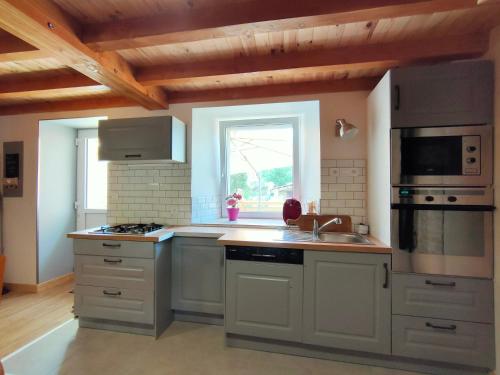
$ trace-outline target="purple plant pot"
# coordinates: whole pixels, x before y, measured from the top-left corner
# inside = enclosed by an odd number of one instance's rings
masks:
[[[228,207],[227,209],[228,217],[229,221],[236,221],[238,218],[239,212],[239,208],[237,207]]]

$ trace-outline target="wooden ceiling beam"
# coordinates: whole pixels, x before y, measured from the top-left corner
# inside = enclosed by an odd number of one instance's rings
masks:
[[[478,0],[353,0],[345,1],[323,0],[291,0],[284,4],[283,0],[252,0],[244,2],[238,2],[205,8],[194,7],[184,11],[175,11],[150,17],[115,21],[104,23],[87,25],[83,31],[82,40],[93,49],[101,51],[134,48],[196,41],[223,37],[238,36],[244,37],[256,33],[263,33],[366,21],[423,14],[475,7]]]
[[[205,77],[217,77],[222,80],[224,76],[240,74],[303,68],[326,67],[330,70],[385,68],[422,61],[475,57],[484,54],[488,48],[488,34],[471,34],[473,35],[458,36],[411,41],[345,47],[325,50],[317,50],[301,52],[283,53],[261,56],[248,56],[231,59],[226,59],[169,65],[163,65],[139,68],[136,72],[136,79],[144,85],[167,85],[171,83],[177,83],[188,82]]]
[[[54,70],[16,74],[11,74],[4,76],[0,76],[0,94],[5,93],[18,93],[49,90],[70,88],[87,87],[99,85],[94,80],[77,72],[67,69],[57,69],[59,70]]]
[[[19,114],[32,113],[59,112],[66,111],[74,111],[90,109],[110,108],[117,107],[137,106],[137,103],[133,100],[127,98],[114,96],[104,96],[102,97],[88,98],[65,100],[48,101],[32,102],[24,104],[5,105],[0,107],[0,116],[15,115]]]
[[[177,92],[169,92],[170,103],[183,103],[204,102],[246,99],[289,96],[335,92],[341,92],[371,90],[374,88],[380,79],[380,77],[371,77],[369,78],[343,79],[324,81],[305,82],[240,87],[219,89]]]
[[[41,50],[49,53],[63,63],[97,82],[109,87],[118,95],[130,98],[146,108],[151,109],[168,108],[166,93],[160,88],[144,87],[135,80],[131,66],[116,52],[97,53],[82,43],[79,37],[81,33],[80,25],[72,19],[60,8],[50,0],[0,0],[0,27],[10,33]]]

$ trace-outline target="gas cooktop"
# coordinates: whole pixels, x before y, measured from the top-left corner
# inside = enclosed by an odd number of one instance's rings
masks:
[[[122,224],[114,226],[102,226],[100,229],[94,230],[90,233],[103,234],[128,235],[143,235],[148,234],[154,232],[163,228],[163,225],[158,224],[154,223],[148,224]]]

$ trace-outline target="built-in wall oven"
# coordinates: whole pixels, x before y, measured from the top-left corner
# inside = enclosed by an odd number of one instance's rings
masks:
[[[448,275],[487,278],[492,278],[493,270],[493,193],[491,188],[405,187],[392,187],[391,219],[391,245],[393,249],[392,269],[396,272]]]
[[[492,184],[492,162],[493,158],[492,125],[473,126],[391,129],[391,185],[399,186],[487,186]]]

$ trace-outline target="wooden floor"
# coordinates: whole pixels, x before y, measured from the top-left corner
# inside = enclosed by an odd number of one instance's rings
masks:
[[[47,290],[39,293],[26,293],[12,292],[4,295],[0,302],[0,358],[2,358],[73,317],[72,311],[73,301],[73,294],[69,292],[73,289],[73,283],[71,282]]]

